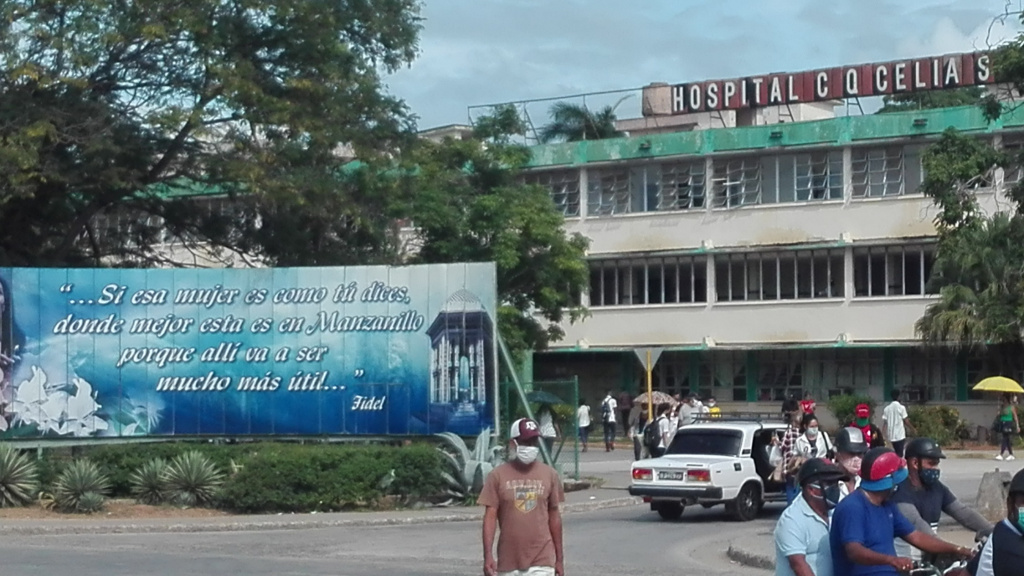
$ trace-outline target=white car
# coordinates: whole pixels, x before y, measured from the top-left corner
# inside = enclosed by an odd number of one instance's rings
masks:
[[[769,480],[773,467],[769,462],[772,435],[781,436],[787,426],[781,422],[723,421],[707,421],[679,428],[664,457],[634,461],[631,472],[632,476],[629,494],[642,497],[664,519],[679,519],[687,505],[699,504],[707,508],[722,503],[737,520],[748,521],[755,519],[765,502],[786,501],[784,484]]]

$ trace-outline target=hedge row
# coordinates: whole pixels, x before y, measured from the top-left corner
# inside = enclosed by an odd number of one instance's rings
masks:
[[[228,475],[217,499],[219,508],[242,513],[334,511],[371,505],[389,494],[407,502],[434,499],[444,491],[444,481],[441,476],[442,462],[433,444],[419,443],[404,446],[270,443],[217,444],[194,442],[163,443],[103,446],[92,448],[47,451],[40,463],[40,479],[45,491],[64,467],[74,459],[85,457],[97,464],[111,478],[111,497],[131,498],[130,475],[155,457],[169,460],[186,451],[199,450]]]

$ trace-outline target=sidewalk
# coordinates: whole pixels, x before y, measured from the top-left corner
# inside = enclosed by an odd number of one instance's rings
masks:
[[[194,518],[107,519],[100,515],[41,520],[0,519],[0,535],[41,535],[92,534],[249,531],[310,529],[346,526],[377,526],[427,524],[443,522],[478,521],[482,518],[483,507],[448,506],[416,510],[411,509],[380,512],[343,512],[287,514],[240,515]],[[567,514],[638,505],[642,500],[630,496],[622,488],[590,488],[567,493],[562,509]],[[628,463],[624,463],[624,471],[607,472],[586,470],[586,465],[582,466],[584,475],[604,480],[606,486],[611,483],[623,484],[621,477],[628,475]]]

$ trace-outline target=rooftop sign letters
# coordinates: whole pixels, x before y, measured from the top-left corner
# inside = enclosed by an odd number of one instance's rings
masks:
[[[858,97],[947,89],[994,83],[988,53],[971,53],[875,64],[866,64],[795,73],[782,73],[727,80],[720,80],[672,85],[672,112],[676,114],[715,110],[731,110]]]

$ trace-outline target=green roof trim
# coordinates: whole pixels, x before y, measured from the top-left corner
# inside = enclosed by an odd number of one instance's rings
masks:
[[[597,163],[679,156],[694,156],[762,150],[849,144],[864,141],[936,136],[950,127],[969,133],[992,133],[1008,128],[1024,128],[1024,108],[1008,108],[999,119],[989,123],[978,106],[959,107],[856,116],[847,116],[824,120],[733,128],[713,129],[566,143],[546,144],[531,147],[532,155],[529,167],[535,169],[575,166]]]

